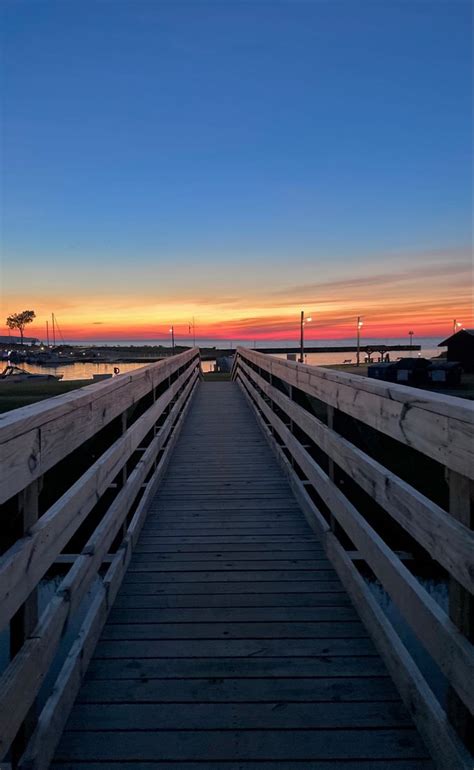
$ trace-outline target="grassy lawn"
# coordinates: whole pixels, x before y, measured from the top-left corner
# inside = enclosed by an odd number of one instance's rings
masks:
[[[474,373],[464,373],[462,376],[462,383],[458,386],[445,387],[434,385],[430,385],[420,388],[431,392],[436,393],[474,400]],[[323,368],[334,369],[352,374],[357,374],[363,376],[368,376],[368,368],[365,364],[358,367],[354,365],[348,365],[338,364],[336,365],[328,365]]]
[[[46,381],[34,383],[30,382],[6,384],[0,384],[0,413],[5,412],[37,402],[54,396],[63,394],[81,387],[92,384],[93,380],[85,379],[61,382],[63,381],[56,381],[50,382]]]
[[[202,374],[205,381],[223,381],[228,380],[232,379],[230,373],[212,372],[206,372]]]

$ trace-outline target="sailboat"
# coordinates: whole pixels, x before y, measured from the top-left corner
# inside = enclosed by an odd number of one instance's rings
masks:
[[[49,323],[46,321],[47,350],[31,354],[27,357],[27,362],[37,364],[43,366],[62,366],[76,363],[75,360],[50,349]],[[64,338],[61,331],[54,313],[52,313],[51,316],[52,338],[52,345],[53,349],[56,348],[56,331],[58,334],[64,344]]]
[[[62,379],[63,375],[43,374],[33,374],[13,365],[8,365],[0,374],[0,384],[7,384],[23,382],[31,382],[58,381]]]

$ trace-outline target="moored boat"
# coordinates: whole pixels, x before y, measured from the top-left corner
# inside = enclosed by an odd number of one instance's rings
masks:
[[[63,375],[41,374],[35,374],[24,370],[19,367],[11,365],[7,365],[0,375],[0,383],[6,384],[4,383],[31,382],[58,381],[62,379]]]

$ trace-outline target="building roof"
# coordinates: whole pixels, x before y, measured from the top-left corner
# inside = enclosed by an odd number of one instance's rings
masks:
[[[460,362],[454,361],[433,361],[429,367],[430,370],[448,370],[455,369],[461,366]]]
[[[461,329],[461,330],[457,332],[438,344],[438,347],[444,347],[448,345],[454,338],[460,336],[458,335],[463,335],[467,334],[471,336],[474,336],[474,329]]]

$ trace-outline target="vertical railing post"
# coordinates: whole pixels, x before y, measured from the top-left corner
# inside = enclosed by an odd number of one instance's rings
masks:
[[[292,402],[293,400],[293,387],[290,383],[288,386],[288,396]],[[289,428],[290,432],[294,435],[294,424],[292,419],[290,417]],[[290,462],[294,470],[295,464],[295,463],[293,455],[291,453]]]
[[[334,430],[334,407],[328,404],[327,405],[327,425],[329,429]],[[328,475],[332,482],[335,483],[335,466],[334,461],[328,454]],[[337,523],[334,515],[330,512],[329,520],[329,524],[333,533],[337,532],[336,531]]]
[[[449,487],[449,511],[452,516],[470,529],[474,529],[474,515],[472,501],[473,486],[470,479],[451,470],[447,470],[447,479]],[[449,585],[449,614],[451,619],[469,641],[474,642],[474,597],[458,581],[450,576]],[[447,708],[449,719],[462,739],[472,751],[474,747],[474,720],[469,711],[451,687],[448,692]]]
[[[127,431],[127,411],[125,410],[121,415],[121,424],[120,433],[122,437]],[[126,461],[122,469],[120,475],[120,480],[121,488],[125,486],[127,479],[127,464]]]
[[[26,600],[11,619],[10,624],[10,659],[14,658],[33,631],[38,621],[38,588],[34,588]],[[37,521],[39,513],[38,500],[42,482],[41,478],[34,481],[17,495],[17,538],[23,537]],[[21,728],[12,745],[12,766],[16,767],[17,763],[22,755],[33,732],[37,721],[37,709],[35,703],[25,717]]]

